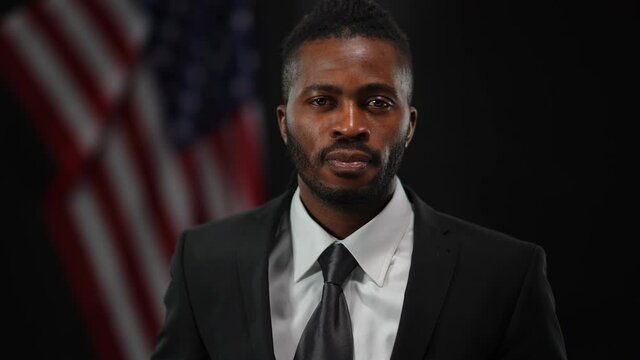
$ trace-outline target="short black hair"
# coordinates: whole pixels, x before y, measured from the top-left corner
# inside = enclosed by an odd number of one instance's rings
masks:
[[[298,49],[303,43],[315,40],[335,38],[351,38],[359,36],[367,38],[384,40],[389,42],[395,46],[406,64],[409,77],[409,89],[408,94],[410,102],[412,89],[412,57],[408,38],[395,21],[389,12],[373,1],[369,0],[320,0],[309,14],[304,16],[284,40],[282,46],[282,56],[283,62],[281,82],[283,99],[286,104],[291,86],[296,75],[295,58]]]

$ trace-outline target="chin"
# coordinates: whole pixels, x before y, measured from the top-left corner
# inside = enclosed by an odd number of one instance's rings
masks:
[[[331,174],[329,177],[315,176],[310,177],[300,174],[301,179],[315,196],[324,202],[330,205],[340,207],[347,207],[371,203],[379,201],[382,197],[386,196],[388,191],[389,181],[381,181],[380,176],[346,176]]]

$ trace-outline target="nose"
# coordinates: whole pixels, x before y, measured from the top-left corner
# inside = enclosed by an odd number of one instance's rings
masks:
[[[366,115],[362,113],[358,105],[354,102],[348,102],[343,105],[341,110],[337,114],[338,117],[335,122],[332,133],[332,138],[338,138],[342,137],[362,141],[368,141],[370,135],[370,131],[366,117]]]

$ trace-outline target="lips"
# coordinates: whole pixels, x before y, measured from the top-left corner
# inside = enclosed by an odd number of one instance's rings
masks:
[[[335,171],[340,172],[350,172],[348,173],[358,172],[365,169],[370,164],[372,160],[371,156],[363,152],[350,150],[335,150],[330,152],[326,155],[325,160]]]
[[[346,150],[336,150],[327,154],[325,158],[326,161],[354,162],[370,162],[372,157],[367,154],[360,151]]]

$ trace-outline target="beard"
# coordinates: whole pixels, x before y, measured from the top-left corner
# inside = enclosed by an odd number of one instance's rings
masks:
[[[388,161],[383,163],[380,153],[371,149],[359,140],[344,138],[337,139],[335,143],[323,149],[313,158],[303,150],[300,144],[287,127],[286,131],[287,139],[286,147],[292,162],[299,176],[315,196],[326,204],[336,208],[349,209],[376,202],[389,194],[390,183],[396,175],[404,156],[405,146],[402,140],[394,144],[390,150]],[[376,166],[381,169],[372,180],[364,186],[357,188],[342,188],[328,185],[317,178],[308,176],[309,170],[314,168],[320,168],[323,164],[328,153],[337,149],[354,150],[362,151],[371,157],[371,166]]]

